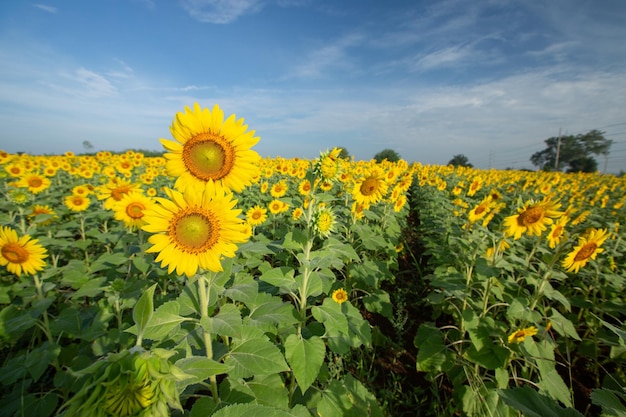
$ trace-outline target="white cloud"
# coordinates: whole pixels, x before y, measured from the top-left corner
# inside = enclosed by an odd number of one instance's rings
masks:
[[[255,13],[263,7],[263,0],[181,0],[183,7],[191,17],[199,21],[210,23],[225,24],[233,22],[242,15]]]
[[[334,42],[326,44],[315,50],[308,53],[303,62],[295,66],[290,72],[287,77],[302,78],[321,78],[328,75],[326,71],[333,70],[351,68],[352,64],[348,53],[350,48],[357,46],[362,42],[364,36],[354,33],[342,37]]]
[[[56,7],[48,5],[42,4],[34,4],[34,7],[39,8],[39,9],[49,13],[53,14],[57,13],[58,9]]]

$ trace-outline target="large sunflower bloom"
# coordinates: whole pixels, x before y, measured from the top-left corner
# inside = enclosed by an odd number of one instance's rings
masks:
[[[579,269],[587,264],[590,259],[596,259],[597,254],[603,252],[604,249],[600,247],[609,236],[607,229],[592,229],[587,236],[581,236],[579,239],[578,244],[565,258],[562,263],[567,272],[571,272],[578,273]]]
[[[206,108],[202,109],[195,102],[193,111],[186,107],[184,113],[178,111],[170,129],[175,141],[159,139],[168,152],[164,155],[167,159],[166,169],[169,175],[177,177],[175,187],[182,191],[188,188],[202,190],[207,182],[215,182],[227,189],[239,192],[252,183],[253,179],[258,177],[260,156],[250,148],[259,141],[259,137],[254,136],[255,131],[248,131],[243,119],[231,114],[225,121],[223,112],[217,104],[210,110]]]
[[[509,216],[504,219],[504,226],[507,228],[505,232],[506,236],[513,236],[515,240],[521,238],[522,234],[526,233],[530,235],[540,236],[547,228],[547,226],[553,224],[553,219],[561,216],[564,213],[557,210],[561,207],[559,202],[552,202],[549,198],[545,198],[539,202],[532,200],[527,201],[524,206],[518,209],[518,214]]]
[[[156,261],[168,267],[168,274],[175,270],[178,275],[193,276],[199,268],[214,271],[222,271],[221,257],[234,257],[237,249],[236,243],[245,242],[248,238],[244,226],[244,222],[238,217],[242,210],[234,209],[237,202],[232,195],[214,184],[209,184],[203,192],[197,193],[190,189],[183,193],[168,188],[164,189],[169,198],[155,198],[158,204],[151,210],[144,212],[145,225],[141,229],[154,234],[148,239],[152,246],[146,252],[159,252]]]
[[[355,183],[352,193],[354,200],[358,203],[367,205],[376,203],[384,197],[387,192],[388,185],[385,179],[385,173],[381,170],[377,168],[372,168],[370,172],[357,181]]]
[[[8,227],[0,227],[0,266],[5,266],[8,271],[19,276],[23,273],[28,275],[32,275],[44,268],[45,264],[43,260],[47,255],[46,249],[39,245],[37,239],[32,239],[29,235],[25,235],[19,238],[16,231]]]

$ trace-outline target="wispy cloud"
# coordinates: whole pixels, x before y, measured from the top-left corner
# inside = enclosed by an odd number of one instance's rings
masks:
[[[182,6],[192,18],[202,22],[221,24],[231,23],[241,16],[247,14],[251,14],[257,12],[262,8],[264,4],[262,0],[181,0]]]
[[[46,12],[53,14],[57,13],[58,9],[56,7],[44,4],[38,4],[40,3],[32,5],[35,7]]]
[[[335,41],[324,45],[308,53],[302,62],[293,67],[288,75],[289,78],[303,78],[307,79],[322,78],[327,75],[328,70],[333,70],[350,68],[352,65],[349,53],[349,49],[359,45],[364,38],[361,34],[353,33],[342,37]]]

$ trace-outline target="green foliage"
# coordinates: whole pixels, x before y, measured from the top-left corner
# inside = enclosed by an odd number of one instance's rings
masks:
[[[379,163],[385,160],[389,161],[390,162],[396,162],[400,160],[401,158],[400,156],[395,150],[391,149],[385,149],[381,151],[374,155],[373,159],[377,162]]]
[[[533,164],[543,170],[549,171],[554,170],[560,171],[565,167],[567,172],[595,172],[597,169],[597,162],[592,155],[602,155],[607,158],[613,141],[605,138],[603,132],[596,130],[592,130],[584,134],[569,135],[558,137],[552,137],[545,140],[547,146],[544,150],[534,153],[530,159]]]
[[[448,165],[465,167],[469,167],[470,168],[474,166],[469,162],[468,157],[463,154],[457,154],[453,156],[453,157],[448,163]]]

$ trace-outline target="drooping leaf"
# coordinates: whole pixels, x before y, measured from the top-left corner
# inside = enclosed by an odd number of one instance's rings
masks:
[[[290,334],[287,338],[284,344],[286,360],[291,367],[297,382],[302,392],[306,391],[316,379],[323,363],[326,351],[326,346],[321,338],[314,336],[308,339],[305,339],[294,334]]]

